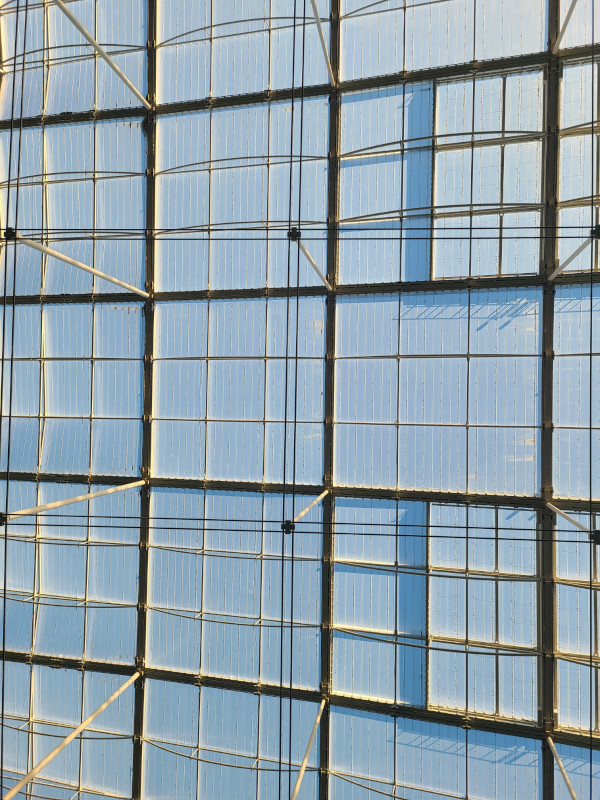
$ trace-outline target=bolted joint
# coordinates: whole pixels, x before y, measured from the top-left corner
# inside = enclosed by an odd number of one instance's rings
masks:
[[[600,240],[600,224],[596,224],[591,230],[590,233],[591,237],[596,240]]]
[[[596,529],[597,530],[590,531],[589,537],[592,544],[599,545],[600,545],[600,530]]]
[[[7,241],[14,240],[17,238],[16,229],[12,227],[7,227],[5,230],[5,238]]]
[[[295,524],[293,521],[289,520],[284,520],[286,521],[282,522],[281,527],[282,531],[286,534],[290,534],[294,532],[295,528]]]
[[[290,240],[295,242],[299,241],[301,237],[301,233],[300,229],[296,227],[291,227],[293,228],[290,228],[287,235]]]

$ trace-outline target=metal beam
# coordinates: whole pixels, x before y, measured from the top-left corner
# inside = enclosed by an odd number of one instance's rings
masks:
[[[81,733],[133,683],[140,677],[140,672],[135,672],[126,682],[103,703],[77,727],[58,745],[14,786],[3,796],[2,800],[11,800],[30,782]]]
[[[131,665],[13,651],[6,651],[6,660],[14,663],[45,666],[57,669],[67,669],[98,672],[104,674],[117,674],[125,677],[139,671],[145,680],[156,680],[259,694],[278,698],[280,694],[280,684],[259,683],[254,681],[147,667],[141,671]],[[329,707],[350,709],[401,718],[417,720],[457,727],[464,727],[465,721],[464,713],[438,708],[427,709],[419,706],[397,705],[392,703],[347,695],[330,694],[328,698],[329,703],[324,712],[325,719]],[[545,742],[547,734],[539,724],[508,718],[496,718],[469,714],[469,728],[484,731],[495,731],[503,734],[523,737]],[[600,736],[596,735],[590,740],[589,729],[580,732],[564,729],[555,731],[553,738],[555,742],[600,751]],[[292,699],[319,704],[323,698],[323,691],[294,687],[292,691]],[[321,750],[322,740],[327,734],[324,719],[321,723]]]
[[[378,294],[404,292],[432,292],[462,290],[470,288],[481,289],[513,287],[514,288],[533,288],[546,286],[546,280],[538,275],[524,275],[485,277],[469,277],[439,280],[413,281],[336,285],[336,295],[341,296]],[[211,289],[187,291],[154,291],[152,297],[154,302],[170,302],[178,300],[241,299],[296,296],[309,297],[327,296],[328,291],[326,286],[310,286],[293,287],[261,287],[247,290],[239,289]],[[0,296],[0,307],[7,305],[29,305],[57,303],[78,304],[87,302],[110,303],[121,301],[127,294],[123,292],[96,294],[89,293],[73,294],[35,294],[4,298]],[[600,271],[590,275],[589,271],[564,273],[557,282],[562,285],[600,284]]]
[[[55,250],[23,236],[17,232],[7,228],[6,233],[6,241],[12,240],[24,244],[33,249],[58,260],[109,282],[145,298],[149,297],[148,293],[96,269],[88,266]]]
[[[140,480],[138,481],[113,487],[103,490],[89,493],[77,496],[67,499],[53,502],[22,510],[7,513],[1,516],[2,525],[15,519],[44,512],[87,501],[100,497],[131,489],[138,488],[146,485],[147,480]]]
[[[307,765],[321,719],[326,703],[325,699],[322,699],[316,717],[307,746],[296,783],[290,800],[296,800],[300,791],[302,781]]]
[[[333,494],[335,387],[336,296],[333,291],[326,298],[326,304],[324,414],[324,487],[330,491],[323,501],[322,557],[321,568],[321,624],[320,691],[322,699],[330,699],[333,651],[333,573],[334,539],[334,505]],[[329,97],[328,177],[327,186],[327,277],[330,285],[337,288],[339,245],[338,221],[339,217],[339,187],[341,94],[338,90],[340,65],[340,0],[331,0],[330,51],[334,78]],[[319,743],[319,771],[318,800],[329,800],[330,727],[329,720],[330,705],[326,704]]]
[[[396,87],[399,83],[439,79],[472,79],[473,75],[494,75],[499,72],[546,67],[549,55],[545,52],[513,56],[491,61],[472,61],[466,63],[418,70],[405,70],[389,74],[340,82],[333,88],[329,83],[304,87],[304,97],[322,96],[335,91],[349,92],[363,89]],[[246,105],[291,100],[290,89],[281,89],[160,104],[153,107],[156,114],[170,114]],[[116,108],[57,113],[41,116],[23,117],[22,127],[36,127],[46,125],[139,117],[146,118],[145,110],[134,108]],[[557,59],[560,63],[566,63],[570,60],[591,58],[597,55],[597,45],[584,45],[561,52]],[[11,126],[10,119],[0,120],[0,130],[9,130]],[[336,23],[332,14],[332,26]]]
[[[79,21],[69,10],[62,0],[54,0],[54,3],[70,21],[95,51],[105,62],[110,68],[140,101],[148,110],[152,110],[152,106],[120,69],[109,55]]]
[[[537,509],[545,507],[546,502],[541,496],[526,496],[507,494],[488,494],[477,492],[469,492],[399,489],[381,489],[374,487],[333,486],[327,481],[331,497],[345,497],[402,500],[451,504],[472,503],[481,505]],[[147,482],[150,488],[154,487],[209,490],[220,491],[228,490],[278,494],[291,492],[292,484],[249,481],[209,479],[187,479],[150,477]],[[0,471],[0,481],[5,479],[43,483],[88,483],[92,485],[107,485],[122,486],[127,485],[127,479],[112,475],[96,475],[10,471],[10,475],[5,471]],[[560,500],[561,505],[567,505],[571,511],[600,513],[600,499],[591,501],[577,498]],[[306,484],[302,486],[303,493],[317,495],[323,491],[323,485]],[[326,428],[328,423],[326,411]],[[323,505],[327,505],[327,497]]]
[[[147,641],[147,609],[149,578],[149,549],[151,525],[151,499],[149,485],[142,493],[139,535],[140,541],[138,568],[138,595],[136,661],[137,668],[144,670]],[[143,386],[142,453],[142,475],[149,480],[151,469],[152,445],[153,381],[154,324],[155,303],[153,296],[144,305],[144,363]],[[156,207],[156,114],[150,113],[147,118],[145,129],[147,147],[146,176],[145,287],[149,292],[153,292],[154,282]],[[143,745],[145,702],[144,693],[144,682],[139,682],[136,687],[134,702],[134,733],[132,783],[132,800],[141,800],[143,789]],[[147,84],[150,101],[154,104],[156,99],[157,81],[156,47],[157,29],[157,0],[148,0]]]
[[[561,760],[554,744],[552,737],[548,736],[546,740],[556,761],[569,793],[572,800],[578,800],[577,796],[574,790]]]
[[[540,463],[541,497],[547,501],[553,497],[553,424],[555,287],[550,276],[556,264],[557,248],[559,137],[558,132],[560,124],[559,93],[560,77],[558,60],[550,54],[550,47],[558,26],[560,0],[548,0],[548,62],[544,72],[545,103],[544,108],[543,178],[542,192],[540,277],[544,278],[542,302],[542,347],[540,391],[541,411]],[[539,685],[538,690],[539,716],[538,722],[547,735],[553,734],[556,727],[556,655],[555,630],[556,624],[554,516],[544,505],[537,513],[540,538],[538,556],[540,584],[537,595],[537,612],[540,635],[540,654],[538,658]],[[555,794],[553,761],[547,746],[542,744],[542,800],[554,800]]]

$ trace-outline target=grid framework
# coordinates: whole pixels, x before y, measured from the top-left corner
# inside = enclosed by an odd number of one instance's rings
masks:
[[[302,296],[326,298],[324,404],[324,482],[301,487],[307,495],[330,491],[323,505],[321,566],[321,654],[319,691],[293,688],[289,694],[299,700],[329,700],[321,725],[319,797],[326,798],[329,792],[329,708],[350,708],[544,740],[547,733],[560,743],[598,748],[587,734],[557,728],[555,716],[556,697],[555,588],[556,572],[553,534],[556,521],[544,503],[553,500],[553,427],[555,283],[548,280],[557,262],[557,237],[547,231],[557,231],[559,155],[559,74],[563,64],[594,57],[594,46],[581,47],[556,55],[552,52],[559,28],[559,4],[550,3],[549,42],[546,53],[427,70],[306,87],[305,96],[329,98],[327,209],[327,279],[334,288],[330,294],[318,287],[302,287]],[[540,531],[539,584],[541,678],[539,690],[541,705],[536,722],[523,722],[380,701],[337,694],[331,689],[333,610],[332,583],[333,539],[336,499],[350,497],[438,503],[457,503],[526,508],[536,513],[536,530]],[[541,408],[541,494],[528,496],[522,494],[341,486],[334,476],[336,325],[335,309],[339,298],[397,292],[428,292],[497,288],[542,289]],[[337,285],[340,236],[339,205],[340,129],[341,100],[346,94],[363,89],[394,86],[428,78],[433,81],[463,77],[468,79],[536,67],[543,71],[546,90],[545,99],[543,180],[544,194],[540,208],[543,251],[539,274],[492,277],[457,277],[445,280],[396,281]],[[126,666],[94,661],[6,651],[5,660],[129,675],[141,668],[146,677],[278,697],[280,685],[146,668],[150,524],[150,489],[141,492],[136,661]],[[152,477],[152,447],[154,312],[156,302],[293,296],[291,287],[281,288],[155,292],[144,307],[144,363],[142,477],[148,477],[151,488],[177,487],[210,490],[250,491],[281,495],[290,487],[274,482],[237,480],[158,478]],[[139,110],[97,111],[22,120],[23,129],[45,125],[138,117],[144,124],[147,149],[145,176],[145,281],[147,290],[153,290],[156,218],[156,125],[163,115],[294,99],[288,89],[161,105],[149,113]],[[135,730],[133,764],[133,797],[142,797],[142,759],[144,728],[144,681],[137,681],[135,693]],[[147,83],[149,100],[155,99],[157,82],[156,49],[157,7],[151,0],[148,9]],[[7,472],[1,476],[6,480],[40,481],[107,484],[107,476]],[[123,300],[123,295],[80,295],[68,297],[58,294],[4,300],[4,304],[95,301],[99,303]],[[340,74],[340,8],[332,2],[330,55],[335,76]],[[543,797],[554,797],[554,763],[549,747],[543,745]],[[597,274],[575,272],[562,275],[555,285],[574,286],[597,282]],[[570,498],[562,504],[575,512],[596,512],[599,502]]]

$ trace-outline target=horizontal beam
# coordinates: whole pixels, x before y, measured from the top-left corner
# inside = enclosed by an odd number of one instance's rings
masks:
[[[78,726],[41,761],[4,795],[2,800],[11,800],[29,783],[50,763],[81,733],[107,708],[137,680],[140,676],[140,672],[135,672],[127,681]]]
[[[537,722],[529,722],[506,718],[496,718],[437,708],[427,708],[393,703],[384,701],[333,694],[328,699],[330,707],[355,710],[401,718],[411,719],[463,728],[468,722],[468,727],[478,730],[518,736],[543,741],[547,739],[547,731]],[[145,680],[166,681],[276,697],[280,697],[280,685],[262,683],[246,680],[146,667],[138,671]],[[11,651],[6,651],[5,656],[7,661],[43,666],[129,676],[137,671],[137,667],[130,665]],[[589,729],[580,732],[564,729],[553,731],[554,741],[561,744],[600,750],[600,735],[595,735],[590,739]],[[290,693],[293,699],[316,703],[320,703],[324,696],[317,690],[293,687]]]
[[[333,497],[341,497],[424,501],[456,504],[469,503],[485,505],[517,507],[536,509],[546,507],[546,501],[538,496],[529,496],[437,491],[433,490],[385,489],[371,487],[332,486],[330,490]],[[146,482],[152,488],[157,487],[223,491],[245,491],[255,493],[271,493],[275,494],[290,493],[292,484],[232,480],[164,478],[150,477]],[[127,478],[119,478],[114,475],[98,475],[30,472],[13,471],[9,473],[0,471],[0,481],[5,479],[43,483],[57,483],[123,486],[127,484]],[[572,511],[592,512],[600,513],[600,499],[591,502],[591,506],[589,499],[561,498],[560,505],[568,508]],[[323,484],[312,484],[302,485],[296,484],[296,493],[307,495],[318,495],[324,491]]]
[[[402,292],[428,292],[476,290],[507,288],[532,288],[545,286],[545,279],[539,275],[515,275],[492,277],[470,277],[421,281],[397,281],[393,282],[337,285],[334,291],[339,296],[368,295]],[[327,297],[328,290],[324,285],[298,287],[260,287],[248,289],[207,289],[184,291],[161,291],[153,293],[152,298],[155,302],[165,302],[181,300],[228,299],[241,299],[300,296],[305,297]],[[38,305],[41,301],[45,304],[76,304],[89,302],[108,303],[121,301],[130,293],[124,292],[105,293],[37,294],[0,297],[0,307],[7,305]],[[565,273],[557,277],[556,283],[562,285],[600,284],[600,271],[592,273],[582,271]]]
[[[340,82],[334,87],[329,83],[306,86],[303,91],[305,98],[326,95],[339,91],[348,92],[364,89],[394,87],[403,82],[471,78],[475,75],[493,75],[499,72],[546,67],[549,59],[547,51],[522,55],[487,61],[472,61],[462,64],[417,70],[402,71],[383,75]],[[183,113],[218,108],[234,107],[292,100],[297,94],[297,89],[288,88],[235,95],[212,97],[156,105],[154,110],[157,115]],[[47,125],[127,118],[146,118],[146,110],[135,108],[128,109],[116,108],[112,109],[87,109],[82,111],[24,117],[18,121],[21,127],[37,127]],[[597,48],[592,45],[585,45],[560,52],[558,59],[559,63],[595,57]],[[11,119],[0,120],[0,130],[10,130]]]
[[[152,106],[120,69],[109,55],[79,21],[69,10],[62,0],[54,0],[54,4],[58,7],[95,51],[105,62],[109,67],[141,102],[147,110],[152,110]]]
[[[7,228],[6,233],[6,241],[16,241],[44,254],[111,283],[136,294],[146,299],[150,297],[148,293],[96,269],[88,266],[57,251],[28,238],[24,237],[13,229]]]

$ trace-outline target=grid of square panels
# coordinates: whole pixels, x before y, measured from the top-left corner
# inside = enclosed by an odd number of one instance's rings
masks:
[[[315,498],[301,494],[284,499],[281,495],[169,489],[154,489],[151,498],[153,520],[150,541],[147,666],[273,684],[292,682],[296,686],[317,689],[320,678],[321,629],[321,553],[322,507],[317,506],[299,522],[294,538],[282,532],[280,520],[294,517]]]
[[[55,474],[136,476],[140,474],[142,425],[141,418],[143,333],[141,305],[126,303],[49,303],[6,306],[2,329],[5,333],[2,436],[0,456],[0,468],[5,471]]]
[[[562,727],[597,732],[600,728],[600,711],[598,700],[600,654],[598,644],[600,632],[598,598],[600,588],[599,559],[596,546],[591,543],[588,536],[568,521],[561,519],[557,527],[556,538],[556,602],[557,628],[556,647],[558,654],[557,683],[559,723]],[[569,511],[571,518],[592,529],[598,528],[596,515]]]
[[[131,663],[135,655],[137,619],[140,497],[139,490],[128,490],[43,514],[17,518],[7,525],[6,650],[31,654],[116,663]],[[11,480],[8,492],[8,511],[20,510],[89,493],[89,486],[70,483],[36,483]],[[0,484],[2,508],[6,498],[6,482]],[[4,562],[4,550],[0,558]]]
[[[598,64],[590,61],[568,64],[563,69],[560,100],[560,134],[559,167],[558,262],[565,265],[564,270],[590,272],[598,269],[598,242],[594,241],[582,248],[583,243],[589,241],[590,231],[600,220],[598,212],[599,179],[597,174],[600,161],[599,140],[597,131],[598,109]]]
[[[67,735],[124,683],[123,676],[89,671],[59,670],[48,667],[7,662],[4,666],[5,688],[4,765],[6,783],[12,783],[45,757]],[[43,797],[52,800],[66,800],[73,797],[89,800],[100,796],[106,800],[124,800],[131,797],[131,766],[133,751],[133,691],[129,689],[114,701],[110,707],[87,728],[81,738],[71,743],[28,787],[31,797]]]
[[[96,57],[81,35],[55,4],[4,0],[0,7],[0,34],[2,39],[3,79],[2,97],[0,101],[0,118],[28,117],[83,110],[116,109],[137,106],[139,101],[103,60]],[[69,4],[69,9],[92,36],[107,50],[114,61],[142,94],[146,93],[148,22],[148,5],[146,0],[129,0],[126,4],[113,0],[77,0]]]
[[[600,439],[600,395],[598,391],[600,368],[600,332],[596,319],[600,306],[600,294],[596,285],[592,289],[588,285],[557,286],[555,303],[554,360],[554,491],[557,497],[596,498],[600,496],[600,464],[598,454]]]
[[[145,248],[145,142],[141,121],[125,119],[0,131],[0,225],[15,227],[22,235],[38,241],[62,254],[139,288],[143,288]],[[0,290],[19,295],[96,293],[114,292],[115,285],[21,244],[12,244],[7,244],[2,260]]]
[[[542,198],[543,108],[542,73],[538,70],[462,80],[401,84],[397,87],[348,93],[343,95],[341,123],[339,283],[374,283],[399,280],[412,281],[473,276],[537,274],[540,261],[540,210]]]
[[[192,5],[174,0],[165,0],[159,5],[157,50],[158,62],[158,102],[165,103],[258,92],[270,89],[282,89],[292,86],[322,84],[327,82],[327,70],[322,54],[316,25],[308,2],[304,4],[306,16],[303,24],[303,3],[294,0],[233,0],[223,3],[212,0],[199,0]],[[316,0],[326,41],[330,35],[330,0]]]
[[[318,709],[318,703],[213,688],[191,686],[152,680],[147,683],[145,714],[143,796],[149,800],[161,800],[167,795],[175,800],[193,797],[215,797],[264,798],[291,795],[298,776],[305,749]],[[317,798],[319,778],[317,758],[319,739],[308,758],[300,797]],[[292,731],[290,736],[281,737],[281,729]],[[279,770],[280,758],[284,759],[284,770]]]
[[[335,449],[334,478],[338,484],[376,487],[534,495],[539,492],[539,453],[540,292],[535,289],[506,289],[365,295],[337,299],[335,403]]]
[[[168,291],[215,289],[250,289],[266,286],[320,285],[320,281],[296,245],[291,244],[287,236],[290,217],[297,222],[312,257],[326,273],[327,163],[329,110],[326,98],[316,97],[301,101],[261,104],[161,117],[158,122],[157,179],[157,289]]]
[[[424,707],[434,707],[531,720],[538,719],[537,682],[538,678],[536,512],[518,509],[338,498],[335,504],[335,561],[333,575],[334,638],[332,687],[335,693]]]
[[[329,796],[336,800],[383,796],[400,797],[450,797],[462,800],[469,798],[513,797],[525,792],[529,797],[542,800],[542,770],[541,741],[486,731],[467,730],[433,722],[389,717],[364,711],[337,708],[331,710]]]
[[[325,322],[325,298],[303,298],[295,299],[277,298],[166,302],[157,304],[155,319],[153,439],[152,474],[157,477],[198,478],[278,483],[286,481],[316,485],[323,480],[323,449]]]
[[[531,510],[336,498],[333,577],[333,685],[345,696],[536,722],[538,635],[536,526]],[[334,480],[348,487],[537,495],[540,487],[541,289],[487,289],[460,292],[371,294],[330,304],[337,326]],[[536,70],[343,93],[342,120],[340,277],[344,284],[537,273],[542,203],[543,75]],[[281,482],[322,485],[326,307],[323,297],[188,299],[156,304],[152,475],[170,481]],[[280,520],[295,513],[272,494],[173,488],[151,491],[147,664],[159,669],[276,685],[290,669],[295,688],[319,689],[321,670],[321,508],[311,514],[282,555]],[[288,258],[287,215],[291,102],[158,115],[157,289],[185,291],[319,284],[304,261]],[[10,470],[137,477],[141,467],[141,306],[127,305],[136,333],[113,319],[106,323],[118,344],[106,350],[95,324],[126,304],[72,305],[67,319],[58,304],[44,304],[39,323],[17,305],[19,348],[9,384],[19,385],[12,422],[28,447],[12,452]],[[10,601],[18,611],[10,635],[18,652],[134,663],[138,531],[101,536],[101,516],[140,522],[138,494],[132,505],[110,505],[97,517],[64,513],[54,520],[22,521],[9,527]],[[26,225],[67,252],[141,286],[144,217],[144,138],[141,124],[119,121],[26,130],[18,169],[1,141],[5,170],[22,176],[19,207],[43,210]],[[282,713],[278,698],[148,681],[144,740],[146,796],[164,796],[174,775],[180,793],[272,794],[281,752],[271,742],[302,718],[290,784],[318,706],[304,702]],[[444,792],[459,797],[541,792],[541,747],[532,741],[334,708],[330,728],[330,794],[357,797],[370,789]],[[159,102],[184,101],[290,86],[291,68],[274,76],[273,66],[291,55],[291,2],[256,10],[243,3],[182,7],[159,2]],[[425,3],[402,8],[344,8],[341,25],[343,78],[390,72],[452,63],[463,12],[480,22],[462,49],[490,59],[543,49],[547,31],[543,3],[520,4],[521,27],[508,3]],[[570,285],[558,288],[555,375],[555,491],[559,497],[596,497],[594,292]],[[559,726],[597,730],[596,561],[582,537],[557,549],[557,607]],[[52,8],[44,6],[28,24],[44,22],[42,62],[28,65],[25,113],[37,113],[39,84],[47,113],[70,109],[70,75],[95,75],[77,107],[114,108],[133,102],[120,83],[116,92]],[[294,212],[318,261],[325,265],[326,193],[330,114],[324,97],[304,101],[303,165],[293,165],[292,199],[302,183],[303,199]],[[594,200],[574,186],[576,170],[592,174],[597,158],[586,115],[570,120],[569,97],[589,97],[597,79],[589,65],[573,64],[563,75],[560,219],[581,221]],[[90,292],[91,280],[18,250],[17,294]],[[110,786],[89,775],[102,762],[97,753],[94,765],[61,766],[44,789],[58,796],[129,796],[120,765]],[[145,90],[145,11],[115,9],[124,70]],[[84,485],[10,483],[16,508],[80,492]],[[561,748],[581,792],[594,790],[598,767],[580,749]],[[305,83],[326,82],[313,21],[307,23]],[[591,39],[591,5],[582,0],[562,46],[575,46]],[[103,40],[104,5],[76,0],[87,26]],[[377,742],[374,772],[357,755],[347,763],[354,727],[360,742]],[[14,705],[18,725],[55,724],[54,715]],[[409,48],[374,48],[381,35],[394,39],[405,23]],[[61,447],[90,456],[63,471]],[[310,762],[304,791],[317,793],[316,759]],[[445,46],[421,54],[419,47],[439,36]],[[431,755],[431,738],[443,749],[444,769]],[[373,233],[374,244],[349,229],[358,223]],[[177,689],[173,720],[165,721],[165,706]],[[386,739],[361,725],[375,719]],[[191,726],[181,742],[173,721]],[[231,203],[238,195],[252,198],[246,209]],[[128,725],[106,734],[130,738]],[[284,342],[298,325],[299,345]],[[283,623],[284,663],[277,665]],[[299,508],[315,496],[297,495]],[[371,449],[380,461],[364,465]],[[393,549],[383,535],[394,528]],[[533,235],[514,239],[516,227]],[[288,385],[288,408],[279,390]]]
[[[396,0],[384,0],[374,3],[363,0],[341,0],[341,78],[345,80],[466,63],[501,58],[542,51],[547,41],[547,3],[543,0],[528,0],[517,5],[507,0],[417,0],[407,3]],[[574,33],[569,41],[578,43],[582,40]],[[583,10],[581,20],[587,19]],[[588,7],[587,18],[591,15]]]

